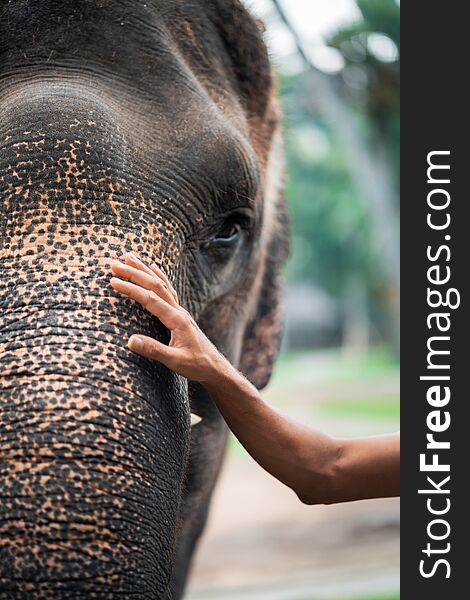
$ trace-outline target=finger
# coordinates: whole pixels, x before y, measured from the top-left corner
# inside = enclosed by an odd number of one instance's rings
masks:
[[[176,304],[174,297],[169,289],[164,284],[152,271],[150,275],[147,272],[126,264],[118,262],[111,262],[111,269],[113,274],[122,279],[126,279],[148,290],[152,290],[163,299],[171,304]]]
[[[141,304],[147,310],[161,321],[168,329],[173,330],[180,325],[182,318],[182,311],[161,298],[154,292],[143,288],[130,282],[114,277],[109,281],[114,289]]]
[[[159,277],[172,289],[172,285],[169,280],[168,277],[164,271],[154,262],[150,265],[150,268],[154,274],[155,274]]]
[[[123,257],[125,263],[130,265],[151,275],[153,274],[152,270],[140,259],[132,252],[127,252]]]
[[[176,302],[178,302],[178,296],[176,291],[173,287],[167,276],[160,267],[158,267],[156,263],[151,263],[150,268],[154,274],[155,274],[165,283]]]
[[[129,349],[146,358],[160,362],[169,368],[174,364],[174,355],[176,351],[168,346],[150,337],[141,335],[134,335],[129,338],[128,343]]]
[[[154,274],[158,276],[169,290],[172,296],[177,303],[178,301],[178,297],[176,292],[169,281],[165,273],[154,263],[149,267],[142,262],[134,253],[130,252],[124,256],[125,262],[135,267],[152,275]]]

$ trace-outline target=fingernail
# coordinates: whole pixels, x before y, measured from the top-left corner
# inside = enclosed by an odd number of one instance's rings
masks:
[[[128,345],[131,350],[138,352],[142,350],[143,346],[143,340],[138,336],[132,336],[129,340]]]

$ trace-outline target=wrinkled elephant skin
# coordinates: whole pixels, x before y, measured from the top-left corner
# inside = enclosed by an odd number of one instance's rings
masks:
[[[269,63],[257,24],[236,0],[190,1],[26,0],[0,4],[0,598],[181,598],[194,547],[205,523],[212,490],[222,461],[227,429],[205,389],[127,350],[128,335],[138,332],[166,341],[169,333],[148,313],[110,288],[110,261],[131,250],[160,265],[173,282],[181,300],[220,350],[260,388],[266,384],[279,346],[281,269],[287,250],[287,225],[282,190],[282,164],[275,93]],[[191,431],[190,410],[203,417]]]

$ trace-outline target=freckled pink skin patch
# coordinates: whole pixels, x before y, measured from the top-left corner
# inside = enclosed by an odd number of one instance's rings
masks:
[[[66,112],[38,129],[23,112],[23,127],[2,138],[1,157],[9,159],[0,176],[2,188],[2,243],[0,249],[0,314],[1,400],[0,413],[2,512],[9,520],[0,520],[0,548],[3,584],[32,594],[59,595],[59,587],[76,578],[82,579],[82,593],[139,589],[150,594],[158,584],[146,571],[152,553],[170,564],[174,531],[167,523],[175,523],[189,434],[186,419],[187,403],[181,383],[175,384],[175,375],[129,352],[125,342],[132,331],[139,331],[155,337],[162,336],[161,326],[143,310],[111,290],[109,261],[131,248],[167,267],[177,262],[178,242],[175,226],[152,209],[142,193],[130,187],[111,165],[103,166],[107,157],[96,147],[103,133],[90,112],[67,120]],[[169,543],[159,544],[151,532],[167,531]],[[160,387],[174,391],[162,407]],[[165,440],[157,437],[164,428]]]

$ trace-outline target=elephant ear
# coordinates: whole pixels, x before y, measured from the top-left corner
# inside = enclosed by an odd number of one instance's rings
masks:
[[[222,60],[227,59],[226,66],[226,71],[232,75],[232,82],[244,108],[249,116],[264,121],[273,93],[273,82],[272,71],[267,49],[262,36],[263,31],[259,21],[254,18],[239,0],[214,0],[216,9],[213,20],[225,50],[220,56]]]
[[[250,14],[239,0],[213,0],[216,8],[214,20],[225,50],[223,54],[228,60],[226,66],[248,118],[252,144],[259,158],[264,176],[264,198],[263,225],[260,243],[260,260],[248,311],[248,318],[242,342],[239,368],[258,389],[265,387],[270,378],[274,361],[279,351],[283,329],[283,312],[282,305],[283,287],[282,268],[288,253],[288,218],[285,204],[283,175],[284,169],[283,152],[280,131],[280,120],[275,86],[267,50],[262,36],[263,28]]]
[[[269,255],[266,257],[265,268],[257,301],[255,314],[251,319],[245,331],[242,347],[240,369],[245,376],[259,389],[265,388],[271,376],[273,365],[280,348],[283,330],[283,310],[282,306],[283,286],[283,280],[281,269],[285,252],[285,242],[278,237],[272,240],[268,248]]]
[[[261,252],[260,265],[255,286],[256,293],[242,343],[240,369],[249,380],[259,389],[264,388],[269,381],[274,363],[281,345],[283,329],[283,298],[284,282],[282,272],[289,250],[289,221],[286,207],[284,191],[282,150],[279,132],[275,137],[268,162],[265,190],[263,226],[260,244]]]

